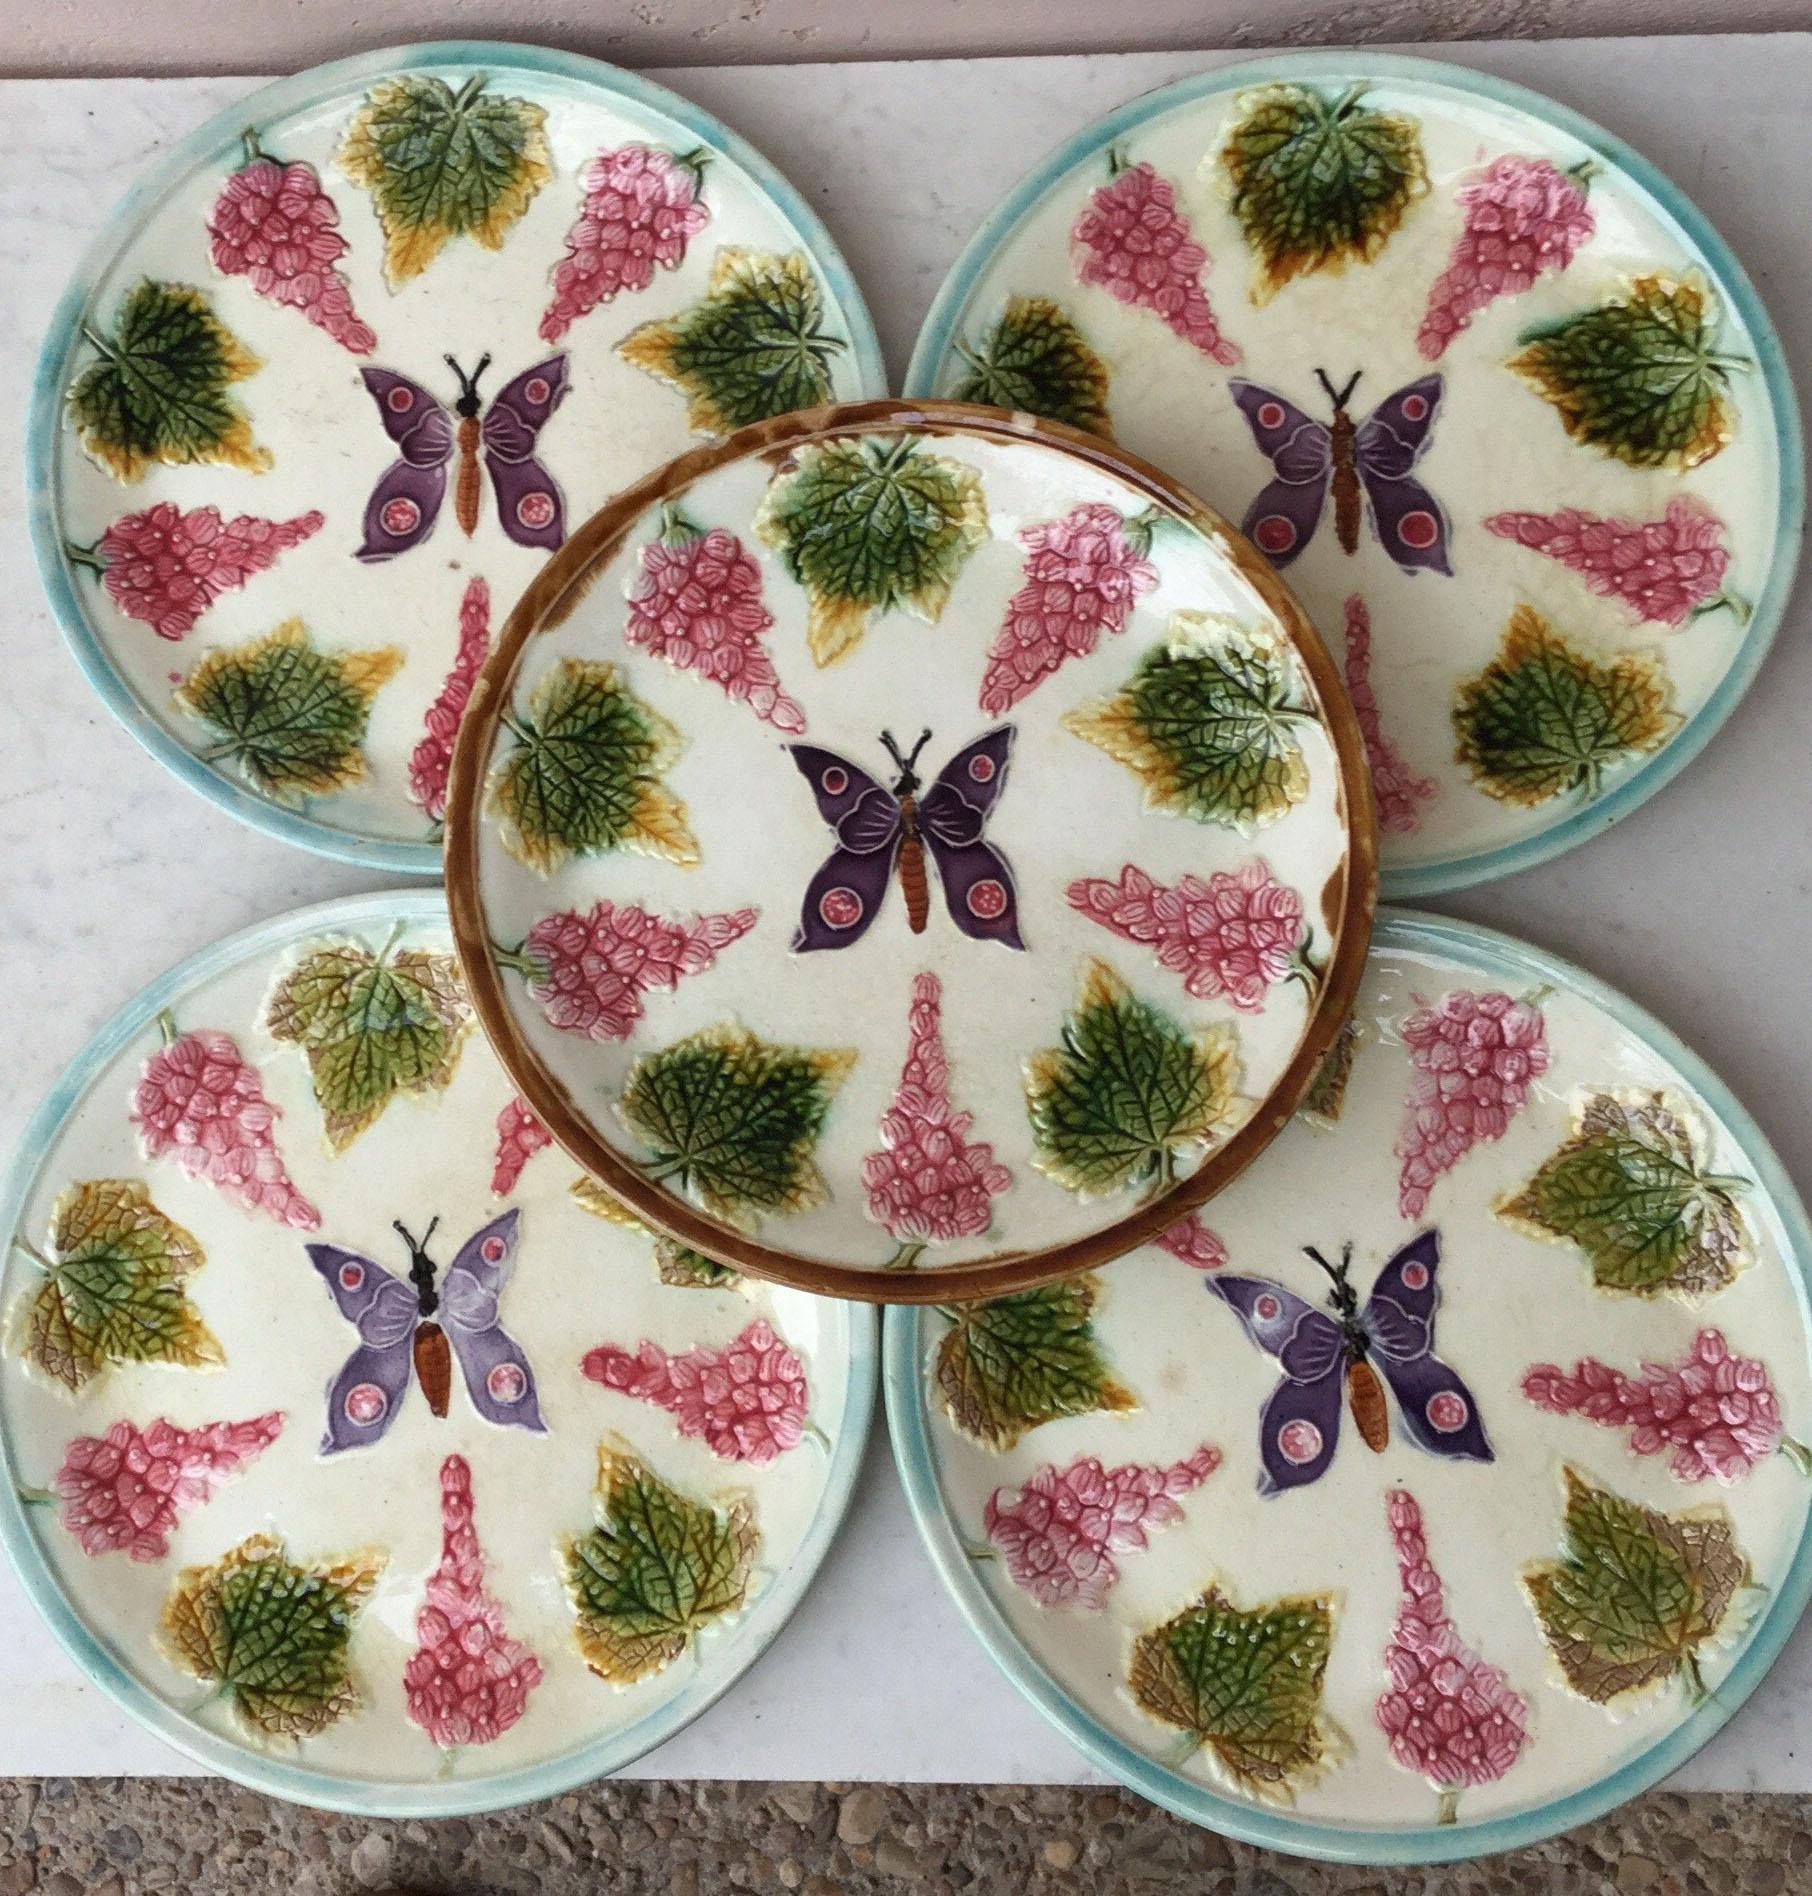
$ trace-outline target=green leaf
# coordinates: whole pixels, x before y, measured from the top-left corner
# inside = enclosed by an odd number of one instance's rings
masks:
[[[397,1094],[421,1097],[444,1091],[454,1075],[473,1016],[454,957],[412,949],[375,955],[356,941],[337,941],[313,948],[276,986],[267,1006],[265,1027],[275,1039],[304,1047],[330,1148],[339,1153],[374,1122]]]
[[[1298,1109],[1300,1116],[1323,1129],[1331,1129],[1340,1119],[1358,1048],[1364,1034],[1358,1022],[1350,1018],[1343,1026]]]
[[[1735,417],[1727,396],[1730,369],[1748,364],[1717,353],[1718,317],[1715,301],[1703,284],[1648,277],[1635,280],[1627,295],[1531,332],[1521,338],[1526,346],[1507,364],[1555,407],[1569,435],[1632,467],[1688,470],[1717,455],[1734,437]]]
[[[627,849],[689,867],[700,861],[697,842],[688,826],[686,805],[659,780],[685,747],[680,731],[632,692],[615,664],[566,657],[540,679],[527,708],[504,719],[517,741],[516,749],[491,773],[487,805],[501,820],[504,845],[521,861],[544,874],[559,868],[569,857]]]
[[[642,324],[616,346],[624,359],[688,396],[687,424],[700,433],[725,434],[747,424],[827,402],[832,396],[830,357],[845,346],[841,338],[825,332],[823,296],[817,276],[803,252],[778,255],[727,246],[716,253],[707,295],[675,316]]]
[[[957,351],[969,370],[953,391],[955,399],[976,402],[1050,419],[1106,436],[1112,434],[1107,404],[1109,372],[1069,314],[1057,302],[1043,297],[1011,296],[1002,315],[974,351],[958,343]]]
[[[1135,1409],[1138,1399],[1112,1378],[1095,1334],[1092,1313],[1101,1289],[1097,1277],[1087,1274],[994,1299],[956,1307],[950,1313],[953,1327],[942,1338],[935,1358],[935,1380],[941,1404],[957,1429],[993,1450],[1008,1450],[1030,1429],[1060,1417]]]
[[[1085,1199],[1147,1183],[1164,1190],[1175,1180],[1178,1153],[1208,1145],[1244,1104],[1236,1092],[1240,1071],[1237,1031],[1223,1020],[1191,1030],[1134,993],[1108,964],[1092,959],[1086,963],[1077,1004],[1063,1022],[1061,1046],[1036,1052],[1025,1061],[1025,1090],[1033,1135],[1035,1168]]]
[[[568,1193],[583,1209],[613,1224],[643,1232],[653,1239],[653,1257],[661,1283],[683,1288],[732,1289],[743,1287],[740,1273],[666,1235],[653,1233],[630,1209],[589,1176],[581,1175],[572,1181]]]
[[[749,1501],[738,1497],[723,1512],[685,1495],[656,1477],[628,1448],[606,1442],[599,1448],[598,1526],[561,1545],[563,1576],[577,1616],[576,1640],[587,1665],[602,1678],[622,1687],[652,1676],[681,1655],[701,1628],[746,1604],[758,1535]]]
[[[1620,653],[1601,663],[1574,645],[1526,604],[1514,610],[1497,655],[1480,675],[1459,685],[1452,716],[1457,738],[1456,758],[1483,792],[1499,801],[1525,807],[1577,790],[1597,796],[1606,770],[1660,748],[1680,725],[1664,661],[1652,653]]]
[[[931,624],[940,618],[958,571],[989,531],[981,480],[974,468],[928,450],[909,434],[841,439],[800,448],[770,487],[754,522],[757,534],[780,552],[788,573],[806,589],[810,608],[809,639],[814,659],[822,667],[848,654],[865,632],[871,611],[905,610]]]
[[[1305,798],[1309,785],[1308,768],[1293,726],[1313,717],[1297,696],[1294,669],[1270,634],[1212,612],[1178,611],[1170,617],[1168,644],[1145,653],[1128,684],[1110,699],[1066,713],[1064,726],[1131,769],[1146,785],[1146,807],[1246,831],[1273,821]]]
[[[202,1266],[206,1257],[194,1237],[155,1206],[143,1181],[113,1178],[82,1181],[63,1193],[54,1209],[48,1260],[16,1241],[47,1272],[43,1282],[23,1297],[22,1354],[71,1392],[80,1392],[112,1362],[154,1362],[193,1367],[215,1367],[226,1361],[221,1346],[190,1301],[183,1280]]]
[[[1243,1612],[1212,1583],[1190,1607],[1135,1639],[1128,1682],[1135,1701],[1148,1715],[1182,1731],[1202,1747],[1237,1791],[1287,1805],[1333,1761],[1341,1740],[1322,1712],[1323,1689],[1333,1629],[1333,1601],[1327,1596],[1287,1596]]]
[[[1527,1568],[1522,1580],[1545,1639],[1572,1690],[1600,1706],[1683,1675],[1695,1696],[1702,1691],[1698,1655],[1724,1637],[1741,1589],[1749,1583],[1748,1563],[1735,1544],[1729,1518],[1720,1506],[1667,1515],[1595,1486],[1571,1466],[1565,1469],[1565,1557]]]
[[[729,1022],[702,1029],[669,1047],[640,1057],[631,1069],[616,1108],[627,1126],[652,1149],[650,1175],[692,1195],[714,1216],[744,1225],[763,1212],[791,1213],[825,1201],[826,1187],[811,1157],[834,1095],[856,1059],[855,1050],[799,1048],[770,1043]]]
[[[146,278],[125,295],[110,337],[85,324],[82,333],[100,357],[74,381],[67,403],[84,448],[120,482],[137,482],[153,465],[186,466],[219,463],[253,474],[268,471],[272,457],[253,440],[250,420],[228,393],[232,384],[253,375],[263,364],[220,322],[206,293],[188,285]]]
[[[1261,305],[1295,277],[1374,260],[1429,184],[1418,124],[1410,117],[1361,106],[1367,87],[1358,83],[1335,98],[1300,84],[1261,87],[1247,95],[1220,154],[1234,215],[1259,263],[1251,295]]]
[[[374,1549],[308,1566],[291,1562],[279,1537],[261,1533],[248,1538],[212,1564],[182,1569],[165,1600],[158,1640],[173,1663],[202,1680],[219,1684],[250,1731],[262,1737],[298,1739],[316,1734],[360,1708],[360,1696],[349,1666],[348,1647],[354,1623],[370,1598],[388,1559]]]
[[[473,74],[456,93],[441,78],[409,73],[376,84],[353,119],[340,150],[340,164],[348,176],[371,191],[386,240],[385,273],[392,290],[422,273],[450,239],[463,233],[494,252],[551,174],[543,108],[526,100],[487,94],[487,75]]]
[[[1685,1109],[1658,1092],[1621,1095],[1600,1091],[1584,1101],[1573,1136],[1545,1161],[1525,1186],[1498,1202],[1496,1214],[1542,1238],[1575,1244],[1586,1254],[1599,1287],[1646,1296],[1669,1293],[1695,1298],[1721,1289],[1754,1259],[1751,1238],[1733,1193],[1750,1181],[1710,1174],[1703,1166]]]
[[[211,651],[193,668],[174,694],[178,707],[209,725],[219,741],[203,761],[234,761],[254,788],[276,801],[294,803],[310,795],[327,794],[363,780],[368,772],[363,746],[373,697],[404,663],[404,654],[395,646],[360,652],[323,652],[314,646],[300,619],[290,619],[260,639]]]

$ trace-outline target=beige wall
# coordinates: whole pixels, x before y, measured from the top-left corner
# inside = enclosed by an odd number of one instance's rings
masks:
[[[1727,30],[1742,31],[1812,27],[1812,0],[0,0],[0,75],[276,73],[370,47],[435,37],[517,38],[580,51],[630,66],[1272,45]]]

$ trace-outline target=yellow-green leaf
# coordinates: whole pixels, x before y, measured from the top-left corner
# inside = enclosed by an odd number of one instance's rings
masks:
[[[967,370],[952,392],[955,398],[1032,414],[1107,436],[1112,434],[1107,406],[1109,374],[1105,364],[1089,344],[1073,318],[1056,302],[1045,297],[1011,296],[1000,317],[973,349],[958,342],[955,349]]]

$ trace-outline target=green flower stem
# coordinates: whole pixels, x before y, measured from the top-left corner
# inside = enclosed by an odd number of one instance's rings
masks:
[[[31,1241],[22,1235],[15,1233],[12,1241],[14,1247],[32,1264],[47,1275],[55,1275],[59,1267],[44,1256]]]
[[[93,328],[89,323],[83,322],[80,326],[80,333],[101,356],[109,362],[115,362],[118,358],[114,345]]]
[[[973,1562],[991,1561],[998,1558],[997,1550],[989,1543],[974,1543],[966,1540],[962,1542],[964,1554]]]
[[[172,1046],[179,1037],[172,1009],[165,1008],[160,1010],[156,1017],[156,1022],[163,1044],[166,1048]]]
[[[256,127],[247,127],[242,130],[240,137],[243,155],[242,168],[261,161],[280,162],[259,144]]]
[[[20,1485],[16,1489],[17,1498],[24,1505],[30,1507],[53,1505],[60,1499],[53,1491],[40,1487]]]
[[[1812,1450],[1795,1438],[1783,1434],[1777,1450],[1788,1458],[1801,1475],[1812,1476]]]
[[[802,1439],[808,1440],[828,1457],[831,1451],[831,1445],[828,1435],[820,1426],[808,1418],[802,1423]]]
[[[1742,595],[1731,591],[1726,591],[1694,608],[1688,616],[1693,620],[1722,610],[1729,610],[1740,623],[1747,623],[1752,615],[1753,608],[1751,602]]]
[[[98,542],[85,548],[67,540],[64,544],[64,557],[71,565],[88,570],[99,576],[108,571],[108,563],[101,558],[98,552]],[[1700,610],[1711,610],[1715,608],[1708,606]]]
[[[1705,1703],[1710,1695],[1696,1652],[1689,1652],[1684,1657],[1682,1663],[1689,1703],[1694,1709]]]
[[[1440,1786],[1436,1822],[1440,1825],[1451,1825],[1457,1822],[1457,1809],[1461,1786],[1454,1785]]]
[[[548,970],[541,960],[526,951],[526,941],[512,949],[493,940],[490,945],[493,958],[500,967],[516,973],[528,980],[544,979]]]
[[[376,957],[379,966],[386,964],[408,926],[404,919],[400,918],[394,921]]]
[[[486,82],[486,74],[479,72],[471,75],[453,97],[453,111],[458,112],[473,99]]]
[[[886,1271],[906,1271],[916,1269],[919,1259],[927,1248],[926,1242],[919,1240],[902,1240],[882,1267]]]
[[[1591,180],[1600,173],[1601,167],[1595,160],[1588,158],[1575,165],[1566,169],[1565,175],[1579,185],[1582,191],[1587,189]]]

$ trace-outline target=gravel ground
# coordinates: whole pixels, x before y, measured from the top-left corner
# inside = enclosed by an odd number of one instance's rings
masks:
[[[435,1822],[368,1822],[274,1802],[216,1780],[53,1779],[0,1781],[0,1896],[248,1895],[351,1896],[360,1891],[408,1892],[408,1896],[488,1896],[512,1893],[709,1896],[728,1890],[799,1891],[804,1896],[867,1896],[871,1892],[1012,1892],[1012,1896],[1188,1890],[1192,1896],[1489,1896],[1526,1891],[1548,1896],[1771,1896],[1812,1890],[1812,1797],[1653,1793],[1561,1840],[1479,1863],[1405,1873],[1318,1866],[1225,1842],[1120,1791],[1073,1788],[608,1782],[515,1812]]]

